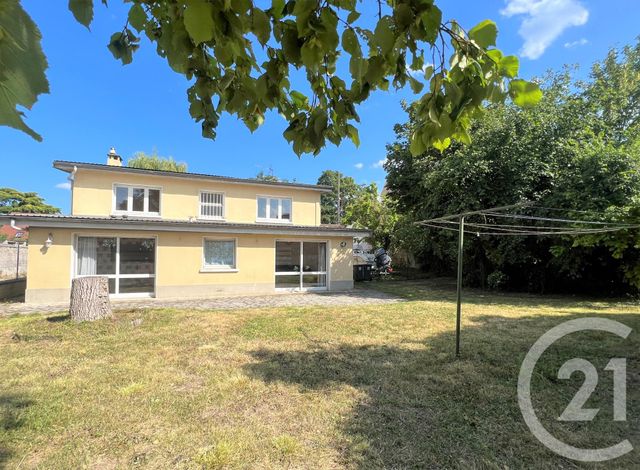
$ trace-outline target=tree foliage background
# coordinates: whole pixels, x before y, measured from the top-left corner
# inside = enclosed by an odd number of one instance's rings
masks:
[[[60,213],[60,209],[45,203],[44,199],[34,192],[24,192],[11,188],[0,188],[0,214],[19,213]]]
[[[149,155],[141,151],[135,153],[132,158],[128,159],[127,166],[133,168],[167,171],[187,173],[188,168],[187,164],[183,162],[178,162],[173,159],[173,157],[160,157],[155,150]]]
[[[448,232],[415,227],[412,222],[444,215],[511,204],[524,200],[533,201],[539,206],[564,210],[536,210],[537,215],[575,219],[640,223],[640,137],[638,130],[640,111],[640,43],[619,50],[611,50],[605,59],[592,67],[589,81],[575,80],[570,69],[548,75],[543,82],[544,97],[536,108],[520,109],[510,104],[494,104],[484,116],[472,124],[470,145],[453,145],[443,153],[431,149],[414,158],[410,151],[410,135],[415,125],[414,107],[408,107],[409,122],[395,127],[397,138],[387,149],[388,189],[400,219],[394,234],[394,242],[418,253],[426,268],[435,272],[452,273],[456,257],[456,235]],[[537,291],[563,290],[617,294],[640,288],[640,240],[638,228],[610,234],[570,237],[467,237],[465,252],[465,280],[469,285]]]

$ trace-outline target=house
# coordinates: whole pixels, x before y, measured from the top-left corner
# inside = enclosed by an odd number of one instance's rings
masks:
[[[111,297],[201,298],[231,293],[271,293],[280,291],[343,290],[353,288],[352,261],[352,239],[367,235],[366,231],[338,226],[321,225],[320,197],[330,187],[293,183],[275,182],[191,173],[182,173],[122,167],[122,159],[111,149],[106,164],[55,161],[52,167],[68,173],[72,188],[71,215],[29,214],[12,214],[0,217],[0,221],[30,225],[26,302],[37,303],[64,301],[69,299],[71,283],[74,277],[89,275],[108,275]]]
[[[26,243],[28,240],[28,234],[29,236],[28,228],[18,227],[19,226],[13,227],[9,224],[5,224],[0,227],[0,240],[5,240],[11,243]]]

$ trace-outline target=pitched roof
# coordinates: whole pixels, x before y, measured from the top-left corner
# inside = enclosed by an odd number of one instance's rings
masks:
[[[299,183],[265,181],[251,178],[240,178],[197,173],[180,172],[132,168],[124,166],[115,166],[103,164],[76,162],[57,160],[52,163],[54,168],[70,173],[74,171],[74,168],[95,170],[134,174],[140,174],[156,176],[188,179],[207,180],[229,183],[239,183],[263,186],[280,187],[285,187],[324,192],[331,192],[333,187],[326,185],[318,185]]]
[[[4,235],[7,240],[11,241],[15,240],[20,241],[24,241],[28,240],[28,228],[24,228],[18,227],[14,228],[9,225],[10,224],[0,225],[0,235]]]
[[[56,214],[16,214],[0,215],[0,222],[13,219],[18,223],[27,224],[31,227],[52,227],[86,229],[119,229],[149,231],[176,231],[226,233],[242,233],[288,235],[348,236],[359,237],[366,237],[370,230],[353,228],[341,225],[330,225],[310,226],[279,223],[240,223],[195,219],[191,220],[173,219],[164,219],[153,217],[110,216],[72,216]]]

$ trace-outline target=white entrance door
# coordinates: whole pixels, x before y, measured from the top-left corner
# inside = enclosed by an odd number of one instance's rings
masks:
[[[290,290],[327,290],[327,242],[288,241],[276,241],[275,278],[275,289]]]

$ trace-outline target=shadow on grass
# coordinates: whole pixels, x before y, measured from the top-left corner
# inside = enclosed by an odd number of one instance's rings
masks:
[[[59,314],[61,315],[56,315],[47,317],[46,320],[47,322],[54,323],[64,322],[70,320],[71,316],[68,314]]]
[[[540,306],[561,307],[588,307],[595,310],[600,309],[610,308],[612,303],[620,302],[629,305],[640,305],[640,300],[628,298],[591,298],[587,296],[569,295],[548,295],[542,296],[537,294],[514,292],[501,292],[487,291],[475,288],[464,287],[462,295],[463,303],[471,304],[530,307]],[[358,288],[364,290],[370,289],[392,294],[414,301],[455,302],[456,294],[456,280],[451,278],[432,278],[419,280],[399,281],[388,280],[358,283]],[[603,302],[608,304],[603,306]]]
[[[24,425],[24,413],[27,408],[33,404],[33,400],[11,394],[0,395],[0,437],[4,434],[6,434],[18,429]],[[4,468],[4,464],[11,455],[11,451],[5,447],[6,443],[0,438],[0,468]]]
[[[531,435],[523,422],[517,402],[517,380],[521,362],[529,348],[542,333],[564,321],[589,315],[511,318],[494,316],[481,317],[463,331],[463,356],[457,360],[451,356],[455,338],[451,331],[430,338],[420,343],[358,346],[350,344],[322,345],[313,344],[302,350],[261,349],[251,353],[256,361],[246,366],[247,373],[266,382],[280,382],[298,385],[301,393],[321,393],[332,399],[339,399],[341,390],[352,386],[365,394],[340,425],[341,441],[336,443],[345,465],[358,468],[574,468],[580,464],[566,460],[550,452]],[[550,352],[534,378],[534,391],[544,398],[534,403],[540,416],[545,417],[558,437],[573,439],[572,445],[604,447],[629,437],[636,448],[640,443],[638,425],[640,390],[638,354],[640,344],[636,332],[623,342],[599,333],[578,333],[578,337],[559,342]],[[559,428],[556,419],[582,383],[583,377],[579,373],[569,381],[559,381],[556,377],[559,366],[573,356],[590,359],[604,377],[603,367],[611,357],[627,357],[630,380],[628,387],[628,416],[636,422],[612,424],[611,415],[611,387],[603,378],[601,387],[586,405],[602,405],[599,419],[587,425],[571,423]],[[640,327],[640,315],[598,315],[621,321],[637,331]],[[615,461],[626,468],[637,467],[640,463],[638,451]]]

